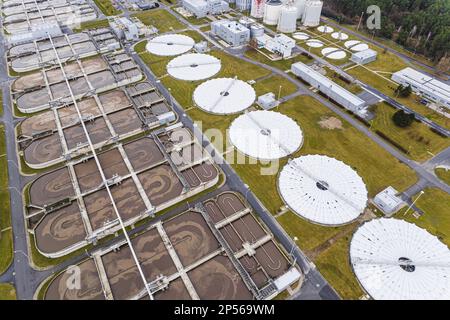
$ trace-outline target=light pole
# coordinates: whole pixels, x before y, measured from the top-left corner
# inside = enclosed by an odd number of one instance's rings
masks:
[[[404,215],[405,216],[412,207],[424,193],[423,189],[418,196],[412,203],[405,212]]]
[[[292,259],[293,256],[293,252],[296,245],[296,243],[298,240],[298,239],[295,235],[293,238],[294,243],[293,241],[291,249],[290,252],[290,254],[289,254]],[[296,257],[294,257],[292,264],[293,267],[296,263]]]

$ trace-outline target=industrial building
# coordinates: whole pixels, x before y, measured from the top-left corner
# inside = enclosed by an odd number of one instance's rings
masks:
[[[245,45],[249,42],[250,38],[250,29],[249,29],[237,22],[228,20],[219,20],[211,23],[211,32],[232,46],[240,46]]]
[[[389,216],[395,213],[405,205],[404,201],[398,196],[399,192],[391,186],[389,186],[374,197],[373,202],[382,212]]]
[[[292,49],[295,48],[295,40],[283,34],[277,34],[267,42],[265,48],[271,52],[278,54],[284,58],[289,58],[292,54]]]
[[[202,18],[210,14],[213,15],[217,14],[221,14],[229,11],[230,10],[228,2],[221,0],[182,0],[183,8],[192,13],[196,18]]]
[[[302,24],[307,27],[315,27],[319,25],[320,24],[320,20],[322,8],[323,6],[323,2],[319,0],[307,0],[304,7],[304,10],[302,18]]]
[[[410,85],[413,91],[421,96],[425,99],[436,103],[450,109],[450,86],[445,83],[438,80],[416,70],[409,67],[394,73],[392,76],[392,80],[396,82],[405,86]]]
[[[112,29],[118,38],[127,41],[135,41],[139,39],[139,29],[136,23],[125,17],[119,17],[115,18],[109,19],[109,23]]]
[[[353,53],[351,57],[351,61],[355,62],[355,63],[363,65],[375,61],[377,58],[377,53],[376,51],[371,49],[368,49],[366,50]]]
[[[268,110],[272,109],[278,106],[280,103],[276,98],[274,93],[270,92],[263,95],[259,96],[257,100],[257,104],[263,108],[263,109]]]
[[[345,108],[354,113],[362,116],[366,110],[366,102],[352,93],[335,83],[325,76],[314,70],[305,64],[300,62],[292,64],[291,70],[294,74],[310,84],[321,92],[326,95]]]

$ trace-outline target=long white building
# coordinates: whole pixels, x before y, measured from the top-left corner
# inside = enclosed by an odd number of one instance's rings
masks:
[[[310,84],[317,89],[347,109],[356,114],[364,114],[366,102],[357,96],[337,84],[305,64],[300,62],[292,64],[291,70],[294,74]]]
[[[404,69],[397,72],[392,75],[392,80],[396,82],[405,86],[410,85],[412,89],[415,93],[419,94],[425,99],[439,104],[449,109],[450,109],[450,86],[445,83],[438,80],[409,67]]]

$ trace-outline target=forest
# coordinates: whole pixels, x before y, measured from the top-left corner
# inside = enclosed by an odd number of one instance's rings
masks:
[[[375,36],[378,36],[393,40],[410,51],[424,55],[438,64],[443,64],[448,67],[450,56],[450,0],[325,0],[323,14],[344,23],[355,24],[359,22],[362,13],[364,12],[363,19],[364,23],[369,15],[365,12],[370,5],[378,5],[381,10],[381,30],[375,30]],[[365,22],[361,27],[366,27]],[[374,30],[369,30],[371,34]]]

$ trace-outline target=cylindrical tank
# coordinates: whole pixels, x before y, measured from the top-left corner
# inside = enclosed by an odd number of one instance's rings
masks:
[[[263,26],[262,26],[258,24],[255,24],[250,27],[251,37],[252,39],[255,38],[262,36],[263,36],[265,31]]]
[[[320,24],[320,20],[322,8],[323,6],[323,2],[319,0],[307,0],[305,4],[305,10],[302,17],[302,22],[304,26],[310,27],[314,27],[319,25]]]
[[[264,12],[264,17],[263,22],[268,25],[277,25],[281,13],[282,5],[282,4],[280,0],[268,0],[265,5]]]
[[[301,19],[304,13],[305,9],[306,0],[295,0],[294,4],[297,9],[297,19]]]
[[[251,0],[236,0],[236,8],[240,11],[245,11],[250,9],[251,5]]]
[[[259,19],[264,17],[264,12],[265,4],[264,0],[252,0],[251,8],[251,12],[250,15],[255,18],[257,18]]]
[[[282,7],[280,16],[277,28],[279,32],[287,33],[291,33],[295,31],[296,30],[297,14],[297,8],[291,5],[287,5]]]

